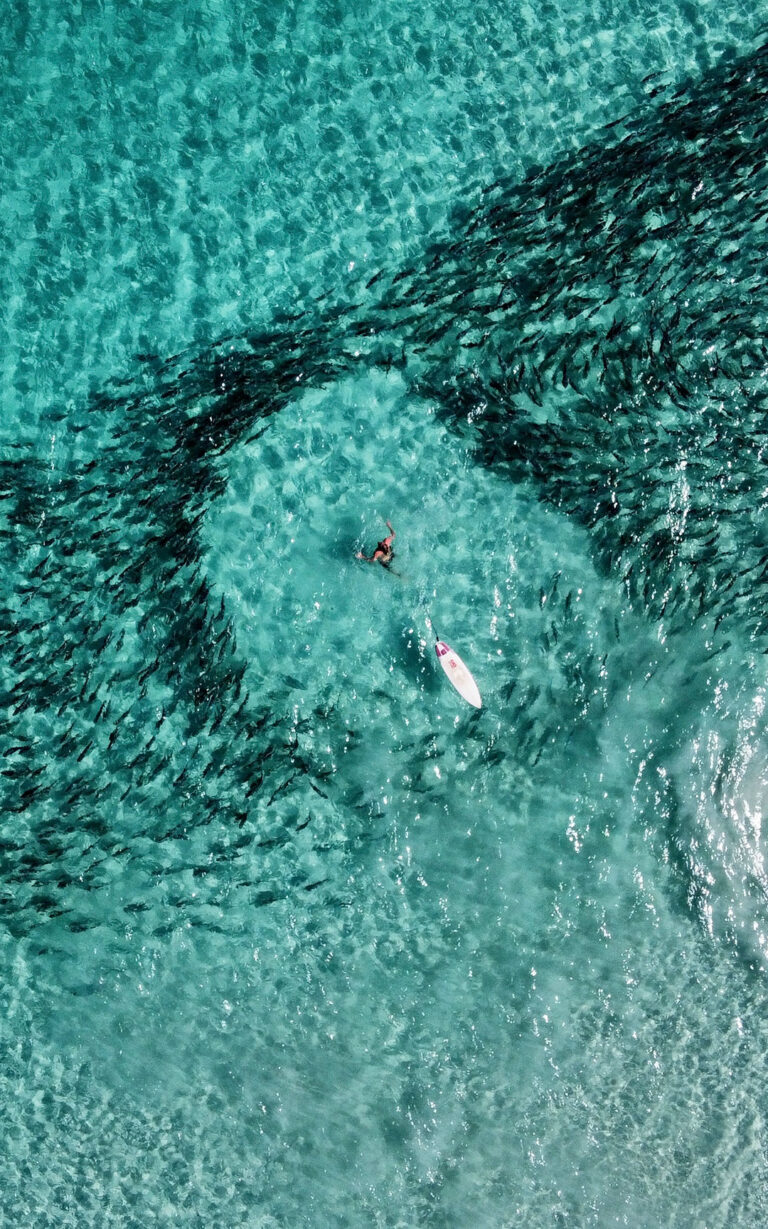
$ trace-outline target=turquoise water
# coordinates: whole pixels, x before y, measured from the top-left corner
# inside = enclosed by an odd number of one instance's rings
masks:
[[[33,1226],[761,1226],[767,1222],[768,886],[765,863],[768,541],[764,527],[767,354],[768,72],[760,6],[409,4],[42,3],[2,17],[3,313],[0,521],[4,547],[0,735],[0,1108],[4,1223]],[[433,659],[429,619],[471,665],[485,702],[479,714],[460,702]],[[397,530],[394,571],[361,565],[389,517]]]

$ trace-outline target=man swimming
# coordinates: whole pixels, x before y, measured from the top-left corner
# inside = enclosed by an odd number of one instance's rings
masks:
[[[383,566],[388,567],[391,562],[394,558],[394,552],[392,547],[392,543],[396,534],[391,524],[387,519],[386,524],[391,533],[387,537],[378,543],[373,555],[370,557],[365,556],[362,552],[357,552],[357,558],[362,559],[368,562],[379,562]]]

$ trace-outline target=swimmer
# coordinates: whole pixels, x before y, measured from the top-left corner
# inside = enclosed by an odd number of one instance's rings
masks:
[[[386,524],[391,533],[387,537],[378,543],[373,555],[370,557],[365,556],[362,552],[358,552],[356,558],[370,562],[378,562],[383,566],[388,567],[391,562],[394,558],[394,552],[392,547],[392,543],[396,535],[391,523],[387,519]]]

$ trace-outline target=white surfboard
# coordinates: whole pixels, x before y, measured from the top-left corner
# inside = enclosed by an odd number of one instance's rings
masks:
[[[435,645],[436,654],[444,671],[452,684],[463,698],[470,704],[477,708],[482,708],[482,702],[478,687],[472,675],[457,653],[446,643],[438,639]]]

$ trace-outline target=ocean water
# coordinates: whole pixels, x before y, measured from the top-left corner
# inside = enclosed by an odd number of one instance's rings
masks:
[[[0,670],[0,1223],[15,1226],[436,1227],[659,1226],[754,1229],[767,1223],[768,894],[763,823],[768,797],[768,534],[765,527],[768,420],[768,39],[763,5],[408,3],[41,2],[12,5],[0,20],[3,280],[0,526],[4,550]],[[437,668],[431,627],[463,654],[484,696],[480,712],[465,706]],[[390,518],[397,532],[392,570],[360,563]]]

